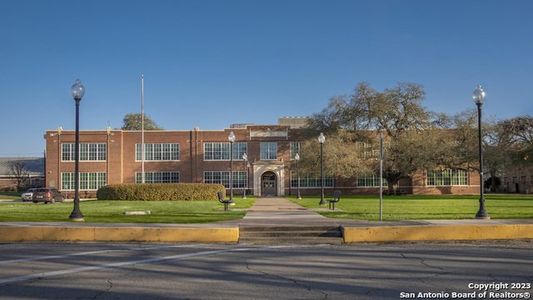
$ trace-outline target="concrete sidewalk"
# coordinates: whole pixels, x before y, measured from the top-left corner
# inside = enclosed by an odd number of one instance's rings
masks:
[[[228,221],[231,223],[241,226],[343,226],[347,225],[354,226],[413,225],[426,225],[427,221],[396,221],[386,222],[364,221],[341,219],[327,218],[312,210],[303,207],[285,198],[279,197],[271,197],[267,198],[257,198],[255,203],[248,211],[245,217],[241,220]]]
[[[323,224],[332,224],[331,220],[319,214],[294,203],[284,198],[258,198],[253,206],[248,211],[244,218],[238,223],[241,226],[261,226],[284,225],[297,225],[301,226]]]

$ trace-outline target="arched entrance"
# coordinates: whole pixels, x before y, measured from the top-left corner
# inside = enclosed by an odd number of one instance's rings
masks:
[[[274,172],[269,171],[264,173],[263,173],[261,177],[261,196],[277,196],[277,183],[276,176]]]

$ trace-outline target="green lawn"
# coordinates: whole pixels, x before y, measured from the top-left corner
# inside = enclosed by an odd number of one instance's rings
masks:
[[[21,199],[21,193],[17,192],[0,192],[0,199],[4,200],[6,199],[10,200]]]
[[[85,201],[81,202],[80,206],[86,222],[103,223],[198,223],[222,221],[242,218],[245,214],[247,208],[251,207],[255,200],[253,198],[243,199],[236,197],[236,206],[230,206],[230,211],[223,211],[223,205],[216,201],[111,201],[107,200]],[[68,221],[74,203],[36,204],[31,203],[0,203],[0,221]],[[124,211],[143,211],[150,210],[152,215],[140,216],[125,216]]]
[[[449,195],[437,196],[407,195],[405,196],[384,196],[383,207],[383,220],[450,219],[473,219],[479,207],[479,196],[465,196]],[[492,219],[510,219],[533,218],[533,196],[529,195],[486,195],[486,209]],[[337,211],[322,211],[328,208],[327,204],[318,212],[326,217],[365,220],[379,220],[379,196],[345,196],[336,204]],[[301,200],[291,197],[292,201],[308,208],[319,209],[319,197],[306,197]]]

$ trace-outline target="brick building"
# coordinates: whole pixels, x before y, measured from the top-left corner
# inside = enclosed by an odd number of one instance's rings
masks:
[[[505,169],[503,173],[503,184],[502,188],[504,192],[513,193],[523,193],[528,194],[533,193],[533,165],[525,165],[511,166]]]
[[[16,188],[17,177],[21,177],[18,179],[23,179],[22,184],[22,188],[39,187],[43,186],[45,180],[44,175],[44,157],[0,157],[0,190],[15,190]],[[17,175],[12,172],[11,165],[18,162],[23,171]]]
[[[229,133],[233,131],[236,137],[233,154],[233,180],[235,193],[241,193],[246,188],[255,195],[273,195],[282,196],[296,193],[297,181],[294,171],[294,156],[298,151],[302,132],[300,128],[304,122],[299,118],[281,118],[278,125],[264,125],[236,124],[225,130],[201,130],[197,129],[181,131],[166,130],[158,131],[145,131],[145,183],[193,182],[220,183],[229,188],[230,152]],[[141,132],[122,130],[80,131],[80,184],[81,196],[92,196],[97,188],[106,184],[127,183],[138,183],[142,182],[141,163],[142,159]],[[400,181],[399,187],[403,192],[419,194],[476,194],[479,188],[479,181],[477,173],[455,170],[428,171],[422,170],[411,178],[405,178]],[[74,190],[74,131],[46,131],[46,186],[57,187],[67,194]],[[333,189],[341,189],[344,194],[354,194],[375,193],[379,191],[379,176],[370,174],[364,177],[343,180],[327,177],[325,181],[326,193],[330,194]],[[320,186],[320,177],[313,175],[300,174],[300,185],[302,194],[318,193]],[[249,165],[242,158],[243,153],[247,153]]]

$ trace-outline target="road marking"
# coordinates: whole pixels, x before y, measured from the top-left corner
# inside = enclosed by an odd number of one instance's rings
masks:
[[[260,247],[236,248],[221,250],[204,251],[195,253],[181,254],[169,256],[139,260],[104,264],[100,265],[81,267],[70,269],[46,272],[30,274],[30,275],[19,276],[0,280],[0,286],[9,284],[37,279],[42,279],[50,277],[90,271],[95,271],[104,269],[117,268],[131,265],[156,263],[159,262],[169,260],[183,259],[193,257],[214,255],[217,254],[233,252],[243,252],[253,250],[271,249],[290,248],[297,248],[302,246],[300,245],[290,245],[286,246],[274,246]],[[179,245],[175,246],[147,247],[152,249],[176,247],[193,247],[190,245]],[[146,249],[148,248],[141,248],[138,250]],[[97,250],[92,252],[98,252]]]
[[[38,256],[34,257],[16,259],[0,261],[0,265],[6,265],[24,262],[39,261],[43,260],[58,259],[77,256],[82,256],[95,254],[116,252],[131,251],[136,251],[153,250],[171,248],[200,247],[197,245],[170,245],[172,246],[166,245],[168,246],[159,246],[139,248],[114,249],[101,250],[95,251],[83,252],[67,254],[59,255]]]
[[[212,255],[236,251],[233,249],[227,249],[225,250],[220,250],[206,251],[194,253],[174,255],[156,258],[152,258],[140,260],[112,263],[94,266],[82,267],[64,270],[46,272],[14,277],[0,280],[0,286],[8,284],[36,279],[41,279],[54,276],[58,276],[89,271],[95,271],[103,269],[115,268],[138,264],[146,264],[169,260],[189,258],[192,257]],[[245,249],[239,249],[239,251],[248,251],[254,248],[247,248]]]

